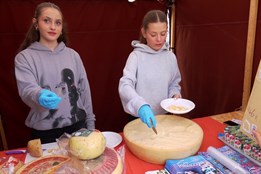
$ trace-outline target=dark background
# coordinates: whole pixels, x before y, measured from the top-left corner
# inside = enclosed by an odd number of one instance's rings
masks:
[[[188,0],[175,0],[176,9],[175,42],[174,51],[177,57],[182,76],[182,96],[195,102],[196,108],[190,113],[183,116],[191,118],[202,117],[236,110],[241,107],[242,100],[248,21],[250,0],[200,0],[196,1]],[[152,9],[159,9],[165,11],[169,3],[163,0],[159,1],[153,0],[138,0],[134,3],[130,3],[126,0],[53,0],[62,9],[69,31],[70,46],[80,54],[85,66],[90,83],[94,110],[96,117],[96,128],[102,131],[110,131],[121,132],[127,121],[127,117],[122,108],[118,93],[118,83],[127,58],[132,49],[130,45],[131,41],[138,38],[141,22],[145,13]],[[23,103],[18,95],[14,72],[14,57],[19,46],[24,38],[32,19],[35,7],[42,1],[38,0],[0,0],[0,82],[0,111],[3,121],[9,148],[25,147],[30,136],[30,130],[24,124],[29,108]],[[254,78],[260,59],[261,50],[260,27],[260,12],[258,18],[254,57],[253,78]]]

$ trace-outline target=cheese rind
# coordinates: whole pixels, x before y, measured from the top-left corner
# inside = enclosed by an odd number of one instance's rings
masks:
[[[117,152],[114,152],[117,154],[117,158],[118,162],[116,167],[114,171],[113,170],[112,174],[122,174],[123,168],[123,163],[121,158]]]
[[[148,128],[146,124],[142,123],[140,119],[137,119],[128,123],[124,128],[123,132],[125,141],[128,147],[134,155],[143,160],[147,162],[158,164],[164,164],[167,159],[179,159],[187,157],[192,155],[196,153],[200,147],[203,139],[203,131],[201,127],[197,124],[191,120],[179,116],[171,115],[158,115],[156,117],[157,123],[157,127],[156,127],[158,134],[155,134],[152,129]]]

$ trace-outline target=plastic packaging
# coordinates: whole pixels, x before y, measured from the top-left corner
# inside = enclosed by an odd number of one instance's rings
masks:
[[[120,147],[119,147],[117,151],[112,148],[110,148],[106,147],[102,155],[94,159],[88,160],[80,160],[73,156],[70,151],[68,146],[69,138],[73,135],[67,134],[63,134],[58,140],[57,138],[57,142],[60,148],[60,152],[64,155],[70,156],[71,160],[56,171],[56,174],[73,174],[104,173],[111,173],[117,168],[120,172],[121,170],[121,174],[125,174],[125,167],[124,162],[125,150],[124,146]]]
[[[215,148],[211,146],[209,148],[208,146],[207,152],[210,153],[208,154],[214,158],[229,169],[233,172],[237,174],[249,174],[249,172],[245,170],[245,169],[240,166],[240,164],[239,164],[233,160],[229,158],[220,152]]]

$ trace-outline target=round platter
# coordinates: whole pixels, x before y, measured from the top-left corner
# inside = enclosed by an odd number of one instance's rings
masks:
[[[110,148],[114,148],[115,147],[121,143],[122,139],[121,135],[115,132],[107,131],[105,131],[101,133],[104,135],[104,136],[106,140],[106,146]]]
[[[60,155],[51,155],[49,156],[41,157],[26,164],[19,169],[16,173],[16,174],[20,174],[37,173],[45,173],[53,171],[53,172],[57,171],[55,170],[64,163],[70,160],[70,158],[66,156]]]

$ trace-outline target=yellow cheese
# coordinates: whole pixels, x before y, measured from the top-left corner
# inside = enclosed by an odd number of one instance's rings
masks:
[[[41,140],[39,139],[35,139],[28,141],[27,148],[27,149],[29,153],[32,157],[42,157],[43,153],[42,147],[41,144]]]
[[[157,125],[156,127],[158,134],[155,134],[152,129],[148,128],[146,124],[142,123],[140,119],[137,119],[128,123],[124,128],[123,132],[125,141],[128,147],[134,155],[143,160],[151,163],[160,164],[164,164],[167,159],[179,159],[187,157],[192,155],[196,153],[200,147],[203,139],[203,131],[201,127],[197,124],[191,120],[181,117],[173,115],[156,115]]]
[[[106,142],[105,138],[102,133],[98,130],[95,130],[85,136],[83,135],[77,136],[72,136],[69,140],[69,149],[72,154],[78,158],[82,160],[85,160],[97,158],[99,156],[104,152],[106,146]]]

